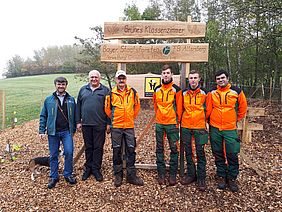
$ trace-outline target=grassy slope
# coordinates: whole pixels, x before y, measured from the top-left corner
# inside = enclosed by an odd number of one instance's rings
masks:
[[[12,122],[14,110],[16,113],[16,117],[18,120],[18,124],[24,123],[24,122],[39,118],[39,114],[41,109],[41,106],[46,96],[50,95],[55,89],[53,81],[56,77],[60,76],[64,76],[68,79],[69,83],[67,91],[76,98],[80,87],[86,83],[85,81],[81,81],[81,78],[75,77],[75,74],[54,74],[52,75],[41,75],[37,76],[23,77],[7,79],[0,80],[0,90],[5,90],[6,100],[6,116],[5,120],[6,126],[10,126]],[[2,124],[2,113],[1,116],[1,120],[0,127]]]

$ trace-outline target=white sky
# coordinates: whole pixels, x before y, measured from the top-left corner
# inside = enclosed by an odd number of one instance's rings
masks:
[[[141,13],[148,4],[148,0],[0,0],[0,27],[1,31],[0,36],[0,79],[7,62],[14,56],[18,55],[25,59],[34,55],[34,50],[39,50],[51,46],[73,45],[76,41],[73,37],[77,36],[83,38],[91,37],[92,32],[89,28],[99,25],[103,26],[104,22],[109,21],[118,21],[123,15],[123,10],[127,4],[136,3]]]

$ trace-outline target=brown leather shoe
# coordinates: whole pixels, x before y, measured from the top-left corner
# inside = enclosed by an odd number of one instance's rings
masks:
[[[172,186],[176,185],[176,176],[174,175],[170,175],[169,178],[169,185]]]
[[[158,175],[158,179],[157,180],[159,185],[165,185],[166,183],[165,179],[165,175]]]
[[[198,180],[198,189],[201,191],[205,191],[206,189],[206,184],[205,179],[200,179],[202,180]]]
[[[185,177],[180,180],[182,181],[180,181],[182,185],[186,185],[190,184],[195,181],[196,181],[196,177],[187,176],[187,174]]]

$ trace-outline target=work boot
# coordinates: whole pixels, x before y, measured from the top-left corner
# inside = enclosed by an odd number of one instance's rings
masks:
[[[176,175],[170,175],[169,178],[169,185],[172,186],[176,185]]]
[[[82,177],[82,181],[83,181],[87,180],[90,176],[91,175],[91,171],[89,170],[85,170],[83,173]]]
[[[190,184],[195,181],[196,181],[196,176],[193,177],[189,176],[186,175],[185,177],[180,180],[182,181],[180,181],[182,185],[186,185]]]
[[[101,170],[97,170],[93,171],[93,174],[96,180],[100,182],[103,181],[103,176],[101,172],[99,171]]]
[[[116,187],[120,187],[122,185],[123,177],[121,174],[117,174],[116,176],[115,174],[114,186]]]
[[[163,174],[158,174],[158,176],[157,180],[159,185],[165,185],[166,184],[165,179],[165,175]]]
[[[206,184],[205,179],[199,179],[198,182],[198,189],[201,191],[205,191],[206,189]]]
[[[126,172],[127,172],[126,181],[131,184],[139,186],[143,186],[144,184],[143,180],[139,177],[138,178],[136,171],[137,173],[135,166],[130,166],[132,167],[127,167]]]
[[[228,185],[229,189],[233,192],[236,192],[240,189],[239,188],[237,184],[235,179],[228,179]]]
[[[126,181],[127,179],[127,183],[128,183],[139,186],[143,186],[144,184],[143,180],[139,177],[135,175],[136,176],[132,175],[134,176],[130,175],[132,176],[127,176]]]
[[[217,188],[222,190],[226,189],[227,184],[226,183],[226,178],[224,177],[218,177],[217,182]]]
[[[66,177],[65,176],[65,181],[72,185],[76,184],[77,182],[75,178],[71,175],[72,176]]]
[[[50,189],[54,188],[57,183],[59,180],[58,178],[56,179],[51,178],[49,181],[48,186],[49,190]]]

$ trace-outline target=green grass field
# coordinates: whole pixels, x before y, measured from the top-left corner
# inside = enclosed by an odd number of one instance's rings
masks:
[[[68,80],[69,84],[68,85],[67,90],[70,94],[76,98],[79,90],[81,86],[87,83],[84,79],[74,74],[54,74],[50,75],[43,75],[24,77],[5,79],[0,80],[0,90],[5,90],[6,102],[5,123],[5,127],[11,126],[14,115],[17,119],[17,124],[21,124],[25,122],[39,118],[41,107],[46,96],[50,95],[51,93],[55,91],[55,87],[53,81],[56,77],[61,76],[65,76]],[[1,119],[0,128],[2,127],[2,123],[3,119],[1,110]],[[0,101],[2,102],[2,98]]]

